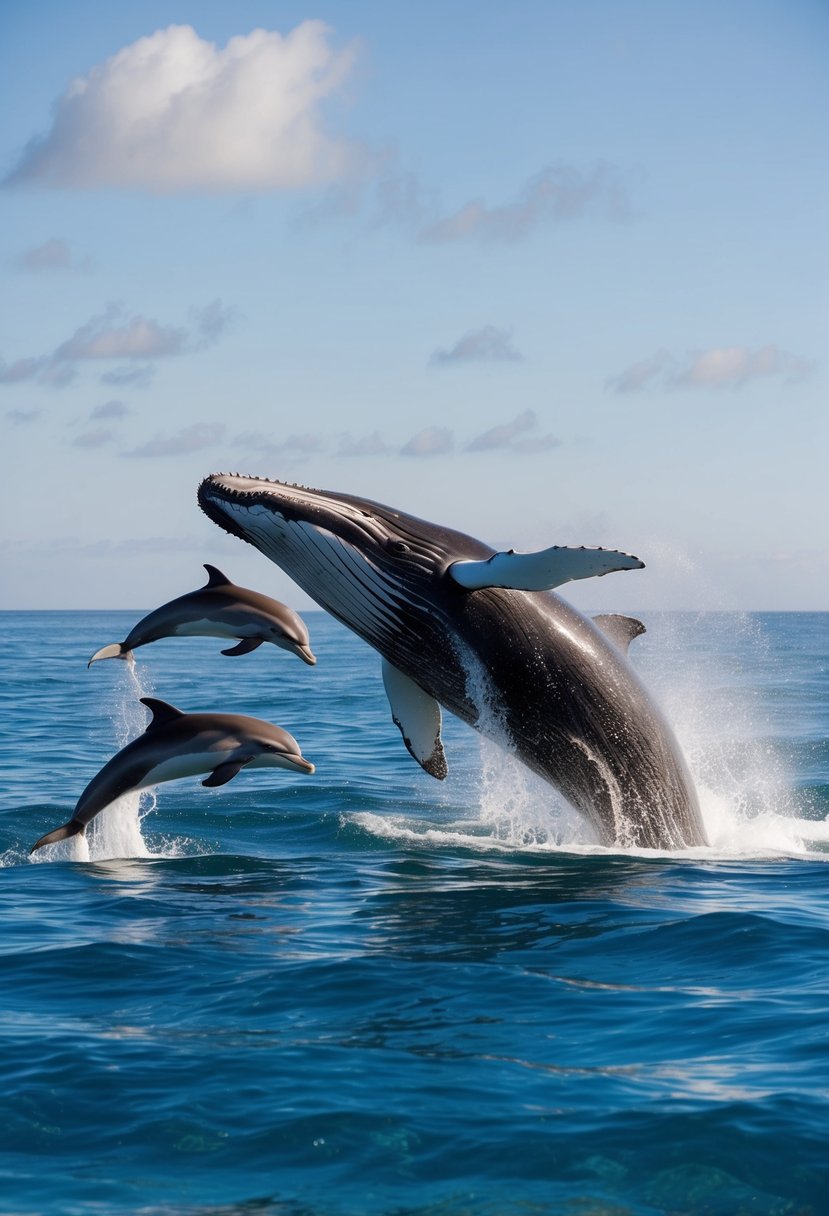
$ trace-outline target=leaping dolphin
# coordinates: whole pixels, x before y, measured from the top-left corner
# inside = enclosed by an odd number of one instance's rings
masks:
[[[205,564],[209,580],[204,587],[170,601],[148,614],[134,626],[123,642],[108,645],[98,650],[89,661],[88,666],[99,660],[113,658],[129,659],[134,649],[165,637],[178,636],[209,636],[240,639],[238,644],[221,652],[226,655],[246,654],[267,641],[292,652],[312,666],[317,661],[310,648],[308,631],[300,617],[292,610],[278,601],[252,590],[235,585],[213,565]]]
[[[288,732],[263,720],[235,714],[203,713],[187,714],[161,700],[147,697],[140,700],[151,710],[152,718],[144,733],[133,740],[107,762],[82,793],[69,822],[39,839],[30,852],[85,832],[86,825],[102,810],[124,794],[173,780],[206,772],[210,774],[202,783],[205,787],[227,784],[244,767],[256,768],[275,767],[306,773],[314,773],[314,765],[302,757],[299,745]]]
[[[674,735],[626,659],[627,642],[645,628],[631,618],[611,617],[594,623],[549,590],[568,581],[643,566],[641,560],[613,550],[554,547],[537,554],[497,553],[476,539],[366,499],[251,477],[217,474],[203,480],[197,493],[202,510],[220,527],[250,543],[283,568],[306,593],[380,652],[392,714],[410,752],[426,771],[441,779],[448,771],[440,737],[441,705],[483,732],[507,744],[525,764],[552,784],[591,822],[600,842],[606,846],[675,848],[703,845],[706,840],[693,783]]]

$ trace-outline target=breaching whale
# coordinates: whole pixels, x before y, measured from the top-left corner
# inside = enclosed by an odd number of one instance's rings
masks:
[[[108,761],[88,785],[78,801],[70,821],[39,839],[31,849],[32,853],[44,846],[84,833],[87,825],[97,814],[121,796],[165,782],[206,772],[211,774],[201,783],[206,786],[219,786],[227,783],[243,768],[284,768],[303,773],[314,773],[314,765],[302,757],[297,741],[286,731],[263,720],[242,715],[215,713],[185,713],[163,701],[147,697],[140,700],[151,710],[152,718],[144,733],[132,741]]]
[[[151,612],[134,626],[123,642],[108,645],[98,650],[89,661],[88,666],[101,659],[117,658],[129,659],[134,649],[166,637],[179,636],[208,636],[239,639],[238,644],[221,652],[226,655],[246,654],[267,641],[292,652],[312,666],[317,661],[310,648],[308,631],[300,617],[284,604],[260,593],[234,584],[213,565],[205,564],[209,582],[201,588],[176,598]]]
[[[568,581],[644,565],[639,559],[612,550],[556,547],[537,554],[497,553],[476,539],[366,499],[251,477],[217,474],[203,480],[197,495],[203,511],[222,528],[250,543],[282,567],[306,593],[380,652],[393,717],[409,750],[427,772],[440,779],[448,771],[440,738],[441,706],[507,745],[527,766],[551,783],[590,821],[600,842],[606,846],[675,848],[703,845],[705,836],[694,787],[675,736],[626,659],[627,642],[645,627],[630,618],[613,617],[593,622],[549,590]]]

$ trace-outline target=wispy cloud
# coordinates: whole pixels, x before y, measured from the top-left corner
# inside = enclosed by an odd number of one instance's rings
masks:
[[[327,442],[324,436],[307,433],[295,434],[279,437],[258,431],[238,433],[230,442],[230,446],[263,455],[307,455],[319,453],[326,447]]]
[[[466,446],[465,450],[472,453],[499,451],[523,455],[533,455],[548,451],[561,445],[561,441],[551,433],[527,437],[527,433],[535,429],[539,423],[535,411],[527,409],[508,422],[494,426],[471,440]]]
[[[421,242],[444,243],[471,240],[490,242],[515,243],[527,238],[543,225],[571,220],[593,212],[612,219],[628,217],[630,210],[622,174],[612,166],[601,164],[587,171],[568,165],[549,165],[529,180],[514,201],[490,207],[482,198],[470,200],[455,211],[424,226],[417,235]]]
[[[192,309],[192,314],[195,324],[195,330],[200,347],[212,346],[233,327],[239,316],[237,310],[224,305],[220,299],[216,299],[205,307]]]
[[[749,381],[778,377],[788,384],[804,379],[814,370],[814,362],[788,352],[773,344],[752,350],[746,347],[722,347],[693,352],[680,359],[663,349],[650,358],[636,363],[609,381],[607,387],[619,393],[639,392],[645,389],[716,388],[738,388]]]
[[[511,446],[516,437],[520,434],[534,428],[537,423],[537,417],[533,410],[528,409],[507,423],[494,426],[471,440],[467,447],[467,451],[488,451],[507,448]]]
[[[125,417],[130,411],[129,407],[122,401],[115,398],[93,408],[89,416],[90,420],[121,419]]]
[[[100,378],[101,383],[121,388],[147,388],[155,373],[155,368],[148,364],[134,364],[115,368],[102,374]]]
[[[151,361],[201,351],[217,342],[236,320],[237,313],[216,299],[205,307],[191,309],[192,328],[167,324],[136,314],[129,314],[122,304],[113,304],[77,328],[73,335],[60,344],[51,355],[22,358],[10,364],[0,363],[0,384],[10,384],[32,379],[57,388],[75,379],[78,365],[90,361],[131,360],[133,364],[112,369],[102,375],[102,382],[123,387],[144,387],[152,374]]]
[[[19,359],[10,364],[0,362],[0,384],[14,384],[34,378],[44,367],[47,361],[42,358],[31,357]]]
[[[56,104],[52,127],[43,137],[32,140],[6,182],[86,189],[109,187],[163,194],[182,192],[258,192],[302,188],[337,180],[348,172],[357,154],[351,142],[326,130],[324,111],[352,72],[357,46],[335,49],[327,25],[307,19],[286,35],[261,29],[231,39],[223,49],[200,38],[192,27],[173,25],[128,45],[71,83]]]
[[[548,452],[562,446],[562,441],[552,433],[542,435],[517,441],[511,445],[510,450],[520,455],[532,456]]]
[[[87,257],[80,260],[73,256],[69,245],[64,239],[52,238],[39,245],[26,250],[14,261],[18,268],[28,272],[53,271],[88,270],[92,265],[92,259]]]
[[[5,412],[4,416],[12,425],[17,426],[29,424],[33,422],[41,415],[41,411],[35,409],[27,410],[14,409]]]
[[[430,457],[450,453],[454,447],[454,439],[451,430],[439,427],[427,427],[420,431],[401,447],[400,454],[404,456],[417,457]]]
[[[95,428],[79,434],[72,441],[74,446],[93,449],[101,447],[115,442],[116,437],[115,433],[112,429],[104,428]]]
[[[165,325],[138,315],[126,317],[121,306],[112,305],[104,313],[94,317],[77,329],[73,336],[58,347],[52,358],[56,362],[94,359],[150,359],[181,354],[188,337],[188,331],[181,327]]]
[[[142,458],[154,458],[169,457],[190,454],[213,446],[223,441],[225,437],[226,429],[223,424],[197,423],[183,429],[174,435],[165,437],[158,435],[144,444],[123,453],[125,457]]]
[[[391,450],[389,446],[381,437],[378,430],[368,435],[360,437],[354,437],[347,433],[339,435],[337,455],[348,457],[379,456],[388,454]]]
[[[501,329],[492,325],[488,325],[480,329],[469,332],[456,342],[452,348],[434,351],[430,361],[435,365],[444,365],[484,361],[503,361],[512,362],[521,361],[523,357],[513,344],[511,331]]]

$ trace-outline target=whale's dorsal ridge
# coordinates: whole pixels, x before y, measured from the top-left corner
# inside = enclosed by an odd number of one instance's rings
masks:
[[[183,712],[170,704],[160,699],[151,697],[143,697],[139,700],[151,711],[152,718],[145,731],[151,731],[167,725],[180,718],[185,716]]]
[[[646,632],[646,626],[636,618],[619,614],[601,614],[592,618],[594,623],[625,655],[632,640]]]
[[[211,588],[231,585],[231,580],[226,576],[215,566],[204,562],[204,568],[207,572],[208,576],[207,588]]]

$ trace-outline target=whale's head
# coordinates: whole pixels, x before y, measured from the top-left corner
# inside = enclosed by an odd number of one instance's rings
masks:
[[[437,623],[436,591],[457,593],[446,573],[455,561],[490,557],[493,551],[473,538],[361,497],[264,479],[215,473],[202,482],[197,493],[200,507],[218,526],[250,543],[281,567],[312,599],[382,652],[398,651],[407,634],[414,644],[428,617]]]

